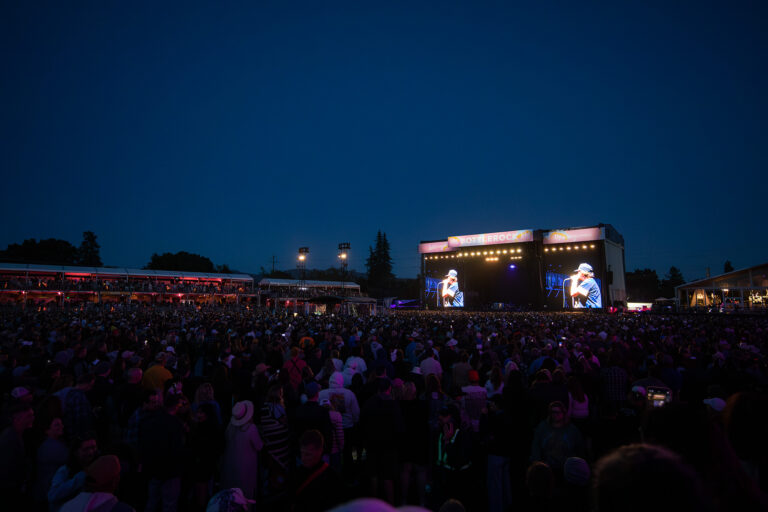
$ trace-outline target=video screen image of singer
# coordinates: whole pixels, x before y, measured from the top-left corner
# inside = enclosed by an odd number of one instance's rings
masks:
[[[586,249],[561,251],[556,245],[544,255],[545,277],[545,301],[548,306],[554,309],[560,308],[567,309],[603,309],[603,281],[604,271],[599,254],[599,250],[591,244]]]

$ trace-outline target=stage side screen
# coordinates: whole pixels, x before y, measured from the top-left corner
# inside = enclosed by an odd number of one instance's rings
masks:
[[[544,292],[546,305],[553,309],[600,309],[604,307],[605,287],[605,271],[602,259],[602,241],[594,241],[581,244],[559,244],[546,246],[543,256],[545,276]]]
[[[425,303],[430,308],[461,308],[482,309],[500,306],[509,307],[535,307],[537,293],[536,286],[536,266],[533,257],[533,249],[526,244],[519,244],[511,247],[493,247],[493,251],[485,250],[490,254],[482,255],[484,247],[478,248],[481,255],[469,256],[445,255],[431,256],[425,260]]]

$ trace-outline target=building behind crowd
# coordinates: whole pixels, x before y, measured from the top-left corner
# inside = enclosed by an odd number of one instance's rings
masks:
[[[251,304],[270,308],[309,312],[341,311],[368,314],[375,312],[376,300],[362,296],[359,284],[353,282],[321,281],[305,281],[265,278],[256,283],[253,276],[246,274],[228,274],[104,267],[87,267],[2,263],[0,267],[0,304],[54,304],[59,305],[85,303],[201,304]]]
[[[252,276],[245,274],[227,274],[106,267],[88,267],[0,263],[0,303],[53,303],[61,305],[68,303],[98,303],[113,302],[117,303],[134,302],[153,304],[170,303],[230,303],[255,302],[258,297]]]
[[[768,308],[768,263],[754,266],[703,279],[696,280],[676,287],[676,297],[680,306],[684,308],[716,308],[725,310],[752,309],[762,310]]]

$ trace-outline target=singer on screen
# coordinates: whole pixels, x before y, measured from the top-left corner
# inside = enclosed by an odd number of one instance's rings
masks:
[[[595,280],[593,269],[588,263],[581,263],[576,271],[577,275],[571,278],[571,284],[570,293],[573,303],[573,308],[602,308],[602,303],[600,287]]]
[[[450,270],[442,282],[441,296],[443,300],[443,307],[464,307],[463,298],[463,293],[459,289],[457,275],[458,275],[456,270]]]

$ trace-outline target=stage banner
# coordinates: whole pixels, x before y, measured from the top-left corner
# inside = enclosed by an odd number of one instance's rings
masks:
[[[419,254],[439,253],[446,252],[451,252],[453,249],[449,246],[447,241],[439,241],[435,242],[419,243]]]
[[[448,245],[453,248],[503,244],[526,242],[533,241],[533,230],[517,230],[511,231],[490,233],[458,236],[453,236],[448,238]]]
[[[598,227],[588,228],[565,230],[555,230],[543,233],[543,244],[547,245],[550,244],[568,243],[601,240],[605,238],[604,233],[604,228]]]

